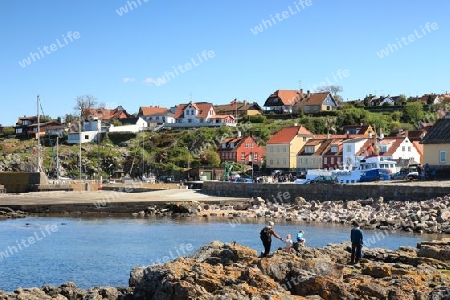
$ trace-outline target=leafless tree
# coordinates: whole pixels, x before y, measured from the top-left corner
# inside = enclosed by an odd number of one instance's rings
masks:
[[[343,91],[343,87],[341,86],[331,85],[329,86],[319,86],[316,90],[316,92],[327,92],[331,93],[333,97],[336,101],[340,103],[343,100],[342,97],[337,94]]]
[[[90,114],[86,110],[93,108],[97,105],[97,100],[94,96],[90,95],[85,95],[81,96],[76,97],[76,105],[74,108],[77,113],[77,115],[83,117],[83,118],[87,117],[86,114]]]

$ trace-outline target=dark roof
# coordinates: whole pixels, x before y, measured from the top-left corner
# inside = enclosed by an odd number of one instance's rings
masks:
[[[422,138],[421,144],[439,144],[450,143],[450,118],[446,117],[443,118],[438,120],[437,120],[435,124],[430,129],[423,139]]]

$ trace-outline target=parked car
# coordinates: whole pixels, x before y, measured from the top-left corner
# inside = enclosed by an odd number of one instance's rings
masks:
[[[305,184],[339,184],[339,182],[338,177],[333,175],[329,176],[322,176],[322,175],[310,180],[305,182]]]
[[[167,183],[171,183],[175,182],[174,177],[172,176],[160,176],[158,180],[160,182]]]
[[[407,179],[407,174],[408,176],[409,170],[406,168],[402,168],[401,170],[396,173],[392,175],[392,179],[395,180],[402,180]]]
[[[361,172],[360,182],[365,182],[382,181],[386,181],[391,179],[390,172],[386,169],[372,169],[374,170],[369,170]]]

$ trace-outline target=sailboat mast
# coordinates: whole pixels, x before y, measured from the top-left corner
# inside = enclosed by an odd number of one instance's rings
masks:
[[[41,172],[41,152],[40,133],[40,98],[38,94],[37,96],[37,162],[37,172]]]

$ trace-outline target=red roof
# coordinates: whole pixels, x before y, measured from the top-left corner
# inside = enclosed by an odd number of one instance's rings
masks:
[[[140,114],[146,116],[153,115],[164,114],[168,112],[168,109],[163,107],[154,107],[156,106],[145,107],[141,106],[140,109]]]
[[[178,119],[184,117],[184,111],[186,107],[190,105],[197,110],[196,118],[205,118],[207,117],[210,110],[213,106],[212,103],[203,102],[195,103],[191,103],[193,102],[186,104],[180,104],[176,109],[174,116],[174,118]]]
[[[289,143],[298,135],[312,135],[312,133],[307,129],[303,126],[291,126],[289,127],[285,127],[283,128],[275,134],[268,140],[266,144],[282,144]]]

